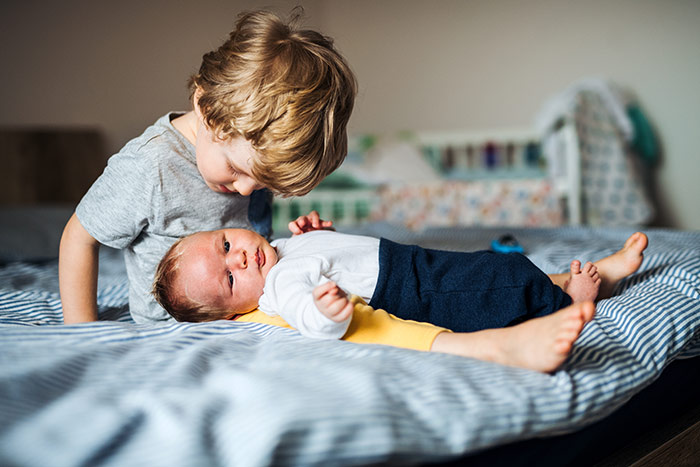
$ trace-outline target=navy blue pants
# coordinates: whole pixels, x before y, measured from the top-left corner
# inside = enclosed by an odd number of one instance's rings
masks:
[[[400,318],[431,323],[458,332],[468,332],[511,325],[532,318],[547,315],[572,303],[571,297],[559,287],[552,283],[548,276],[523,255],[516,253],[501,254],[489,251],[465,252],[454,252],[426,249],[412,245],[403,245],[382,238],[380,242],[378,283],[369,304],[375,308],[382,308]]]

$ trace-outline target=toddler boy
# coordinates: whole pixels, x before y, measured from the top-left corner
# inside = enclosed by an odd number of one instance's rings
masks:
[[[270,233],[270,191],[283,195],[304,195],[341,164],[347,152],[346,126],[352,111],[357,86],[354,75],[330,39],[315,31],[298,29],[270,12],[260,11],[242,14],[226,43],[204,55],[199,71],[189,80],[193,110],[185,113],[167,113],[110,159],[106,169],[83,198],[64,229],[59,256],[59,279],[65,324],[97,320],[96,298],[99,245],[123,249],[129,281],[129,307],[135,322],[157,322],[171,318],[151,297],[150,288],[157,263],[174,241],[192,232],[230,227],[255,228],[267,237]],[[303,216],[310,224],[319,225],[318,215]]]

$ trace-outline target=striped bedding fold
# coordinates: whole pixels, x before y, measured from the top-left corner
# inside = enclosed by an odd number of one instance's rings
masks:
[[[380,346],[304,338],[294,331],[252,323],[220,322],[194,324],[136,325],[128,316],[124,275],[118,266],[100,279],[100,322],[80,325],[62,326],[55,263],[11,263],[0,267],[0,465],[248,465],[350,465],[387,462],[410,463],[444,460],[507,442],[573,431],[605,417],[658,378],[672,360],[700,356],[700,232],[649,231],[650,245],[640,270],[619,285],[615,296],[599,303],[595,320],[586,326],[569,359],[559,371],[550,375],[459,357]],[[525,247],[529,257],[548,273],[565,271],[571,259],[596,260],[617,250],[631,230],[564,228],[511,230]],[[410,233],[375,226],[371,233],[426,246],[459,249],[486,247],[497,231],[486,229],[449,229]]]

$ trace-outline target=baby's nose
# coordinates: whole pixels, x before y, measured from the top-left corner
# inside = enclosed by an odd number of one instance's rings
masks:
[[[229,255],[228,267],[232,269],[241,268],[247,268],[247,256],[245,250],[240,250],[237,254],[233,255]]]

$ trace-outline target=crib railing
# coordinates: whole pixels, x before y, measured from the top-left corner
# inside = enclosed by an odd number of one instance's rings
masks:
[[[313,210],[317,211],[322,219],[332,220],[336,226],[355,225],[368,221],[373,207],[373,203],[377,202],[377,191],[373,188],[354,188],[341,190],[317,189],[302,197],[293,197],[287,198],[275,197],[273,205],[273,229],[278,235],[288,231],[287,224],[301,215],[306,214]]]
[[[540,140],[538,134],[531,130],[506,130],[480,133],[472,132],[415,132],[415,142],[420,147],[428,161],[445,176],[452,179],[473,180],[492,178],[540,178],[546,176],[545,161],[540,148]]]
[[[580,199],[580,166],[575,128],[569,124],[563,124],[558,130],[559,138],[556,146],[542,147],[540,134],[531,129],[518,129],[475,132],[418,132],[403,134],[401,138],[412,143],[421,150],[426,160],[448,181],[486,182],[490,180],[541,180],[552,185],[553,191],[561,204],[563,216],[568,224],[579,224],[581,220]],[[277,233],[286,232],[288,222],[315,209],[323,218],[333,220],[337,226],[354,225],[376,219],[380,195],[378,187],[367,188],[327,189],[317,188],[304,197],[276,198],[273,207],[273,227]],[[368,138],[365,134],[362,139],[377,141],[379,137]]]

